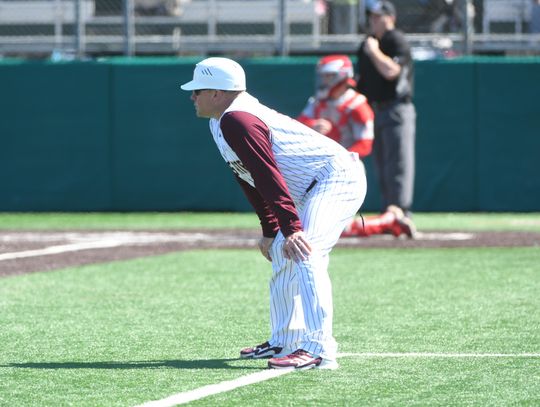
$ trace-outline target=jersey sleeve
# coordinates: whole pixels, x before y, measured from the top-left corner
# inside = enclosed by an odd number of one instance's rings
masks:
[[[274,216],[284,236],[288,236],[292,233],[303,230],[293,201],[290,195],[285,181],[277,166],[271,147],[269,130],[265,123],[250,113],[237,111],[225,113],[221,120],[220,125],[223,136],[228,144],[252,176],[257,194],[253,191],[248,190],[247,196],[259,216],[264,234],[273,229],[273,237],[277,233],[272,216]]]
[[[408,63],[411,57],[410,51],[410,47],[404,35],[398,31],[394,31],[392,39],[393,39],[393,45],[390,50],[391,54],[389,56],[397,63],[402,66]]]
[[[311,128],[315,125],[316,121],[315,114],[315,100],[312,96],[308,101],[305,107],[299,116],[296,118],[298,121]]]
[[[371,153],[374,136],[374,113],[367,101],[363,96],[358,96],[362,101],[351,110],[350,115],[350,120],[355,142],[347,150],[358,153],[361,158],[365,157]]]
[[[365,124],[374,120],[374,112],[366,100],[355,107],[351,112],[351,119],[355,122]]]
[[[362,140],[358,140],[351,145],[348,149],[348,151],[355,152],[359,155],[360,158],[363,158],[367,156],[371,153],[372,149],[373,140],[371,139],[360,139]]]
[[[257,190],[250,185],[235,174],[235,176],[248,200],[253,207],[259,218],[264,238],[265,237],[275,237],[279,230],[279,225],[277,219]]]
[[[303,114],[302,114],[295,119],[297,120],[308,127],[313,128],[315,125],[317,120],[309,117]]]

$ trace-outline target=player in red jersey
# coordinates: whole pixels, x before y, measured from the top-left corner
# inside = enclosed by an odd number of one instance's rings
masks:
[[[297,119],[306,125],[334,140],[350,151],[358,153],[361,159],[371,153],[374,136],[374,114],[365,96],[355,90],[353,66],[349,57],[345,55],[329,55],[320,59],[316,68],[316,92],[314,96],[310,97],[305,108]],[[370,235],[390,233],[397,237],[403,234],[413,238],[415,231],[414,226],[397,206],[389,206],[384,214],[379,216],[369,217],[365,219],[357,218],[346,228],[342,236],[346,237],[359,236],[365,237]]]

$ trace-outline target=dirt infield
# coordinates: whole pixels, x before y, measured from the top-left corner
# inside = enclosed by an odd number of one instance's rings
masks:
[[[136,258],[186,250],[220,248],[255,248],[259,233],[255,230],[204,230],[120,231],[80,231],[0,231],[0,276],[4,276],[60,269],[66,267]],[[432,231],[420,234],[416,240],[398,239],[391,236],[373,236],[369,238],[348,238],[339,240],[338,247],[363,248],[443,248],[478,247],[516,247],[527,246],[540,247],[540,233],[532,232],[474,232],[452,231]]]

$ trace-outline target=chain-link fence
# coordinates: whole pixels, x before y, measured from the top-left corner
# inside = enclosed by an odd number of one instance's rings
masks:
[[[0,0],[0,55],[52,56],[58,58],[124,54],[128,55],[159,54],[179,55],[221,53],[249,55],[266,54],[319,54],[333,52],[354,52],[367,28],[366,7],[375,0]],[[397,26],[406,32],[416,49],[425,51],[427,55],[443,51],[461,52],[528,53],[540,53],[540,0],[392,0],[398,12]]]

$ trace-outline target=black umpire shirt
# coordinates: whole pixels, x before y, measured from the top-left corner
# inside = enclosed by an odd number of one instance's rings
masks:
[[[392,101],[397,99],[402,100],[411,100],[413,95],[413,61],[411,55],[410,47],[404,35],[401,31],[395,29],[386,32],[379,42],[381,51],[386,55],[390,57],[402,67],[400,74],[395,80],[388,81],[378,72],[370,57],[364,52],[365,40],[360,46],[357,53],[357,72],[359,76],[357,88],[359,92],[365,95],[370,103],[374,102],[379,103]]]

